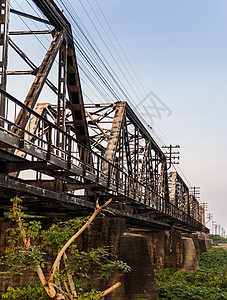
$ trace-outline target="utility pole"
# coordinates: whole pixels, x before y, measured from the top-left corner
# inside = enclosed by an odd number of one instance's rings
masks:
[[[203,203],[205,202],[201,203],[203,205],[205,213],[208,209],[208,203]]]
[[[201,219],[203,224],[205,225],[206,223],[206,213],[208,209],[208,203],[201,203],[200,216]]]
[[[215,235],[217,235],[217,229],[218,225],[216,223],[215,225]]]
[[[215,234],[215,231],[216,221],[212,221],[212,234]]]
[[[213,216],[212,213],[208,213],[207,217],[207,221],[206,221],[205,225],[212,220]]]
[[[165,155],[168,163],[169,163],[169,168],[174,164],[179,164],[179,163],[180,155],[179,157],[180,152],[178,150],[177,152],[173,151],[173,149],[177,149],[181,147],[178,145],[172,146],[174,145],[169,145],[171,146],[162,146],[162,148],[167,149],[167,152],[164,152]]]
[[[190,191],[190,194],[194,196],[199,202],[200,198],[200,187],[194,187],[196,186],[192,187],[189,187]]]
[[[221,230],[220,232],[221,226],[222,225],[218,225],[218,234],[221,235]]]

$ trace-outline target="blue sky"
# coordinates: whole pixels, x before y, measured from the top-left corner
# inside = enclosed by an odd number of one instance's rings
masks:
[[[100,6],[112,29],[144,88],[144,95],[132,100],[137,106],[150,91],[154,92],[173,113],[168,117],[164,110],[160,118],[153,118],[152,127],[158,133],[165,144],[180,144],[181,148],[180,173],[182,172],[190,186],[201,186],[201,202],[207,202],[215,220],[227,230],[226,207],[227,209],[226,183],[227,159],[226,155],[227,143],[227,100],[227,4],[226,0],[136,0],[63,0],[71,4],[119,77],[120,81],[125,85],[130,93],[130,88],[124,80],[119,68],[115,64],[98,34],[88,18],[81,4],[82,3],[92,17],[103,38],[110,47],[108,37],[112,40],[115,46],[122,55],[121,49],[114,39],[97,6],[96,1]],[[41,52],[40,47],[35,40],[28,51],[36,53],[35,61],[40,59],[45,51]],[[27,12],[33,13],[26,0],[12,0],[13,7],[17,9],[18,4],[25,6]],[[108,35],[107,37],[92,13],[89,4],[93,7]],[[23,24],[14,17],[11,28],[16,29],[23,29]],[[126,65],[130,68],[125,57],[121,56]],[[82,83],[84,91],[88,93],[86,86]],[[124,69],[123,63],[119,61],[120,68]],[[55,0],[61,5],[61,0]],[[48,47],[48,41],[43,41]],[[14,65],[14,60],[8,63]]]
[[[159,96],[172,111],[171,117],[162,116],[163,121],[173,135],[172,143],[181,144],[181,158],[180,165],[190,184],[201,187],[201,202],[207,202],[215,220],[227,230],[227,206],[226,185],[227,159],[226,155],[227,143],[227,83],[227,1],[189,0],[164,0],[126,1],[122,0],[110,1],[100,1],[99,2],[128,57],[148,92],[152,90]],[[157,126],[161,125],[160,120],[155,120]]]

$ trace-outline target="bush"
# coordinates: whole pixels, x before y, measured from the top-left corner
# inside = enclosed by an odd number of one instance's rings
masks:
[[[203,270],[207,272],[212,272],[216,274],[217,275],[221,274],[226,273],[227,269],[227,252],[225,249],[219,248],[214,249],[210,250],[209,251],[204,253],[199,257],[199,261],[200,269]]]
[[[167,283],[160,285],[157,289],[157,290],[159,294],[159,299],[178,300],[178,299],[187,300],[195,299],[196,300],[222,300],[227,299],[227,293],[218,288],[208,288],[204,286],[200,287],[188,286],[182,283],[177,283],[176,283],[171,282],[167,284]]]
[[[174,269],[155,270],[155,275],[158,286],[156,290],[159,294],[159,299],[174,300],[182,299],[187,300],[188,299],[209,300],[216,300],[227,299],[227,251],[223,249],[213,249],[209,251],[202,254],[199,259],[200,270],[191,273],[187,272],[180,272]]]
[[[224,244],[222,243],[227,243],[227,238],[222,237],[218,235],[210,235],[210,237],[213,241],[216,246],[218,244],[221,243]]]

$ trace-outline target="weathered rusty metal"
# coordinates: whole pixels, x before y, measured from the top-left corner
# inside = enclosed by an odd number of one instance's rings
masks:
[[[73,38],[70,24],[63,14],[54,2],[50,0],[33,0],[47,18],[49,20],[50,24],[54,26],[56,30],[60,31],[64,30],[66,37],[65,41],[66,41],[68,49],[67,52],[67,86],[69,98],[69,108],[71,108],[74,125],[75,130],[78,140],[79,140],[88,147],[90,147],[90,143],[87,125],[81,88],[76,57]]]
[[[105,152],[105,156],[104,156],[106,160],[112,163],[115,163],[117,148],[120,137],[120,133],[122,128],[123,123],[123,119],[125,111],[126,102],[120,102],[119,104],[118,102],[115,111],[115,115],[113,121],[112,126],[108,140],[107,148],[106,148]],[[102,171],[105,173],[107,173],[108,169],[108,165],[104,164],[103,167]]]
[[[10,1],[8,0],[0,0],[0,17],[1,15],[0,22],[0,27],[1,31],[0,34],[0,48],[1,52],[0,63],[0,68],[1,76],[0,87],[4,90],[6,90],[7,73],[8,53],[8,49],[9,29],[9,19]],[[0,97],[0,115],[4,117],[5,115],[5,109],[6,105],[5,101],[7,100],[5,98],[2,94]]]
[[[183,180],[177,172],[176,171],[174,172],[170,172],[170,178],[171,182],[170,187],[170,202],[172,203],[183,210],[189,213],[190,213],[189,206],[189,189]]]
[[[33,206],[32,212],[37,211],[41,203],[46,207],[51,206],[54,212],[67,213],[89,209],[93,206],[77,199],[90,200],[101,197],[103,201],[109,198],[113,198],[113,207],[118,207],[117,214],[129,219],[135,225],[136,223],[159,228],[179,228],[186,231],[202,230],[204,211],[194,195],[189,196],[188,188],[178,173],[173,172],[169,174],[168,159],[130,106],[125,102],[119,102],[108,104],[96,104],[84,105],[72,33],[70,24],[63,14],[52,0],[33,0],[48,20],[14,11],[21,16],[52,25],[55,29],[42,32],[43,34],[53,33],[53,40],[39,68],[36,66],[18,46],[9,38],[9,43],[31,69],[30,71],[2,71],[1,75],[33,75],[35,78],[23,104],[5,91],[2,85],[0,89],[1,97],[6,98],[18,114],[16,120],[9,113],[4,119],[4,114],[0,115],[0,157],[3,161],[0,170],[0,186],[3,190],[3,197],[0,203],[0,209],[6,206],[7,192],[11,195],[21,189],[27,209]],[[39,96],[46,83],[57,96],[56,104],[38,103]],[[16,180],[12,175],[23,170],[33,170],[36,179]],[[55,59],[58,64],[58,81],[56,86],[47,79]],[[37,31],[24,32],[11,32],[11,34],[37,34],[41,32]],[[4,34],[8,35],[7,27],[4,27]],[[64,198],[68,201],[66,205]]]
[[[64,32],[57,32],[54,37],[52,42],[49,48],[41,65],[40,66],[30,89],[25,100],[25,105],[33,109],[34,108],[45,82],[58,51],[63,41],[64,37]],[[22,111],[20,111],[15,121],[15,125],[20,125],[22,121],[22,117],[23,117]],[[25,121],[27,124],[28,119],[26,116],[26,121]],[[15,133],[16,129],[14,129]]]

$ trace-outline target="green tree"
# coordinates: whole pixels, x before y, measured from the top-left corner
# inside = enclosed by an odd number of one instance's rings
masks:
[[[64,221],[57,220],[47,229],[43,231],[41,222],[33,219],[28,220],[22,210],[21,199],[17,197],[12,199],[13,207],[9,217],[19,225],[10,229],[9,240],[15,244],[15,247],[9,249],[3,259],[3,263],[9,267],[8,272],[10,275],[15,274],[21,274],[26,270],[31,269],[35,271],[39,278],[39,282],[35,282],[16,289],[9,287],[7,292],[1,297],[4,299],[25,299],[29,300],[42,299],[70,300],[77,299],[100,299],[121,285],[119,281],[108,289],[102,292],[96,291],[92,285],[92,279],[97,278],[109,278],[113,272],[117,269],[123,272],[128,272],[132,269],[123,262],[118,260],[114,255],[110,253],[108,247],[100,247],[89,252],[80,251],[75,243],[76,238],[88,227],[100,211],[110,203],[111,199],[101,206],[96,201],[96,208],[93,214],[88,218],[80,218]],[[47,277],[43,271],[46,265],[51,263],[53,258],[53,262],[50,273]],[[20,240],[24,241],[21,246]]]

